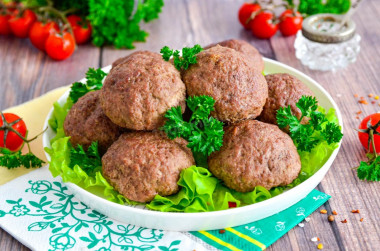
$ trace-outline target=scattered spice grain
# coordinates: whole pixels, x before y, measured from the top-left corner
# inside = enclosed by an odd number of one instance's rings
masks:
[[[356,99],[359,95],[358,94],[354,94],[354,96]]]
[[[373,94],[368,94],[368,98],[369,96],[370,98],[374,96]]]
[[[329,215],[328,217],[328,221],[331,222],[333,222],[335,219],[333,215]]]
[[[338,215],[336,211],[334,209],[332,212],[333,215]]]
[[[317,237],[317,240],[320,241],[320,239],[321,238]]]
[[[380,97],[379,96],[375,96],[374,98],[375,100],[379,100]]]
[[[345,220],[341,221],[341,223],[347,223],[347,219],[343,219]]]
[[[226,231],[227,230],[222,229],[220,230],[219,231],[220,234],[224,234]]]
[[[323,214],[327,214],[327,210],[323,209],[319,211],[321,212],[319,213]]]
[[[360,213],[359,209],[357,209],[355,210],[350,211],[353,213]]]
[[[369,103],[365,100],[364,99],[357,101],[361,104],[365,104],[366,105]]]
[[[317,246],[318,249],[322,250],[323,248],[323,244],[321,243],[320,242]]]
[[[358,115],[362,113],[362,112],[363,111],[359,111],[355,113]]]
[[[360,222],[363,222],[364,218],[362,218],[361,217]]]
[[[376,104],[376,101],[371,101],[371,104]]]

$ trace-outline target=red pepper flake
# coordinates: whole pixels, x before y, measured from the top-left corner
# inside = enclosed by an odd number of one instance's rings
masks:
[[[370,98],[374,96],[373,94],[368,94],[368,98],[369,96]]]
[[[358,115],[362,113],[362,112],[363,111],[359,111],[355,113]]]
[[[362,96],[359,98],[362,100],[364,100],[364,97]]]
[[[347,223],[347,219],[343,219],[345,220],[341,221],[341,223]]]
[[[220,230],[219,231],[220,234],[224,234],[226,231],[227,230],[222,229]]]
[[[321,238],[317,237],[317,240],[320,241],[320,239]]]
[[[357,101],[361,104],[365,104],[366,105],[369,103],[365,100],[364,99]]]
[[[361,217],[360,222],[363,222],[364,218],[362,218]]]
[[[356,98],[360,96],[358,94],[354,94],[355,99]]]
[[[350,211],[353,213],[360,213],[359,209],[357,209],[355,210]]]
[[[376,104],[376,101],[371,101],[371,104]]]
[[[338,215],[336,211],[334,209],[332,212],[333,215]]]
[[[356,116],[356,119],[360,119],[359,116]]]
[[[230,208],[236,208],[237,206],[236,202],[228,202],[229,209]]]

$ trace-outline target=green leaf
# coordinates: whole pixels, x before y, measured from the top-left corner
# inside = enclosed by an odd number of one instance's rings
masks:
[[[370,160],[367,162],[361,161],[359,166],[357,170],[357,174],[359,178],[359,179],[363,180],[372,181],[380,181],[380,155],[372,160]]]
[[[34,207],[41,209],[41,205],[38,203],[33,201],[29,201],[29,204],[33,206]]]
[[[69,95],[70,100],[71,99],[72,103],[76,103],[78,100],[80,98],[86,94],[91,91],[99,90],[102,88],[103,84],[102,82],[104,77],[108,74],[104,72],[100,69],[101,68],[95,70],[94,68],[89,68],[89,69],[86,74],[86,83],[76,82],[72,84],[71,89]]]
[[[5,201],[9,204],[18,204],[18,202],[13,200],[7,200]]]
[[[86,237],[82,237],[84,236],[78,238],[81,239],[83,241],[88,242],[92,242],[92,240]]]
[[[174,65],[179,71],[188,69],[189,66],[197,63],[197,59],[196,55],[204,49],[198,44],[197,44],[191,48],[185,46],[182,50],[182,56],[180,56],[180,52],[178,50],[172,51],[168,46],[164,46],[160,51],[164,60],[168,61],[172,55],[174,59]]]
[[[0,217],[4,217],[6,214],[7,213],[1,210],[0,211]]]

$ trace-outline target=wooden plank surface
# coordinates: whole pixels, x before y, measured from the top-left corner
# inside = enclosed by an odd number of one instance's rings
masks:
[[[324,250],[377,250],[380,243],[380,184],[359,181],[353,168],[364,158],[365,154],[353,129],[358,126],[359,120],[355,118],[357,110],[363,111],[360,118],[380,110],[380,105],[359,105],[353,95],[357,93],[362,96],[372,93],[380,95],[380,86],[377,75],[380,70],[380,37],[379,22],[380,7],[375,0],[368,0],[363,3],[354,18],[359,33],[362,37],[360,55],[356,63],[343,70],[335,72],[320,72],[307,69],[295,57],[293,44],[294,37],[285,38],[278,34],[270,40],[257,40],[237,22],[237,11],[243,1],[212,0],[168,0],[159,20],[143,26],[150,34],[146,43],[137,43],[135,50],[116,50],[110,47],[98,49],[89,45],[81,48],[69,59],[63,62],[54,62],[32,47],[27,40],[0,37],[0,76],[2,80],[0,96],[0,110],[21,103],[59,86],[68,84],[83,77],[88,67],[106,66],[118,58],[129,54],[136,50],[150,50],[158,52],[164,45],[179,49],[185,46],[191,46],[196,43],[203,45],[231,38],[238,38],[246,40],[256,47],[264,56],[280,61],[302,71],[316,80],[329,92],[337,103],[342,113],[345,130],[345,135],[342,148],[329,172],[318,188],[333,197],[323,208],[337,211],[336,221],[332,223],[327,222],[327,216],[315,212],[310,217],[310,221],[305,223],[304,228],[296,227],[269,248],[267,250],[316,250],[316,243],[310,242],[310,238],[318,236],[324,245]],[[0,229],[0,250],[28,250],[5,232]],[[351,209],[360,209],[361,215],[351,214]],[[340,223],[342,219],[348,219],[348,224]],[[365,218],[363,222],[358,221],[361,217]]]

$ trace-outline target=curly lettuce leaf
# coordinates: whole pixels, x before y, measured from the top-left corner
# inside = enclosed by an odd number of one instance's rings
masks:
[[[158,195],[148,204],[145,206],[151,209],[166,212],[204,212],[222,210],[228,209],[231,202],[235,202],[237,207],[251,204],[268,199],[272,197],[272,193],[264,188],[258,186],[251,192],[243,193],[237,192],[224,186],[221,181],[215,177],[205,168],[201,167],[191,166],[181,172],[178,183],[181,188],[180,192],[174,195],[165,197]]]
[[[61,106],[57,101],[53,105],[53,111],[52,116],[48,121],[49,126],[53,129],[56,133],[55,137],[52,138],[50,142],[52,144],[57,140],[66,136],[63,129],[63,125],[66,117],[69,111],[73,105],[73,103],[70,98],[68,98],[65,104]]]

